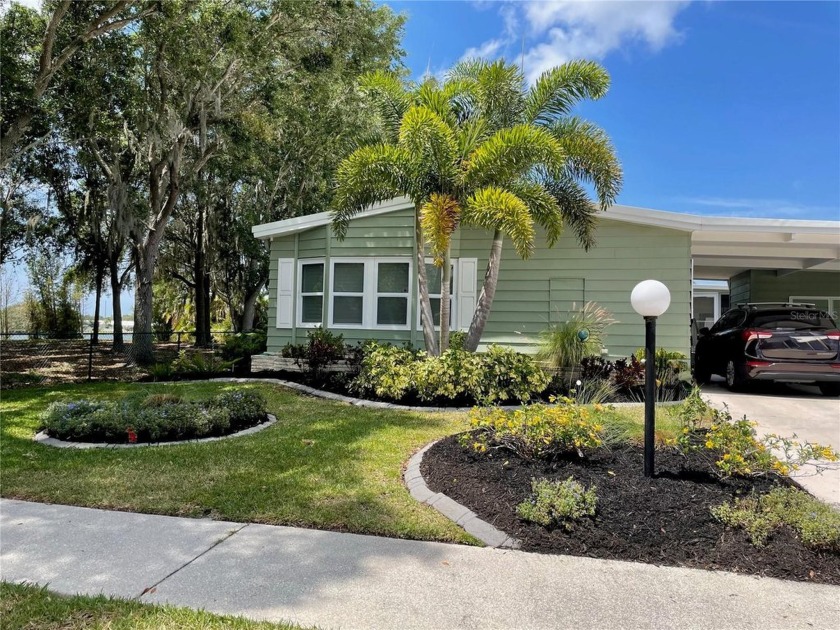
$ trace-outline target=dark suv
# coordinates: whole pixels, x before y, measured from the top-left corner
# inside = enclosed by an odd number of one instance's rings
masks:
[[[840,396],[840,331],[830,315],[810,304],[780,303],[741,304],[725,313],[710,329],[704,328],[699,331],[695,354],[694,377],[699,384],[708,383],[714,373],[725,377],[728,389],[737,390],[752,381],[773,381],[817,384],[825,396]]]

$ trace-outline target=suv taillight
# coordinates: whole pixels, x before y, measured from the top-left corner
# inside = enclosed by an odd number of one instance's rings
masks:
[[[767,339],[773,336],[772,332],[755,329],[747,329],[742,332],[742,337],[744,341],[748,343],[753,340],[762,339]]]
[[[825,333],[827,338],[833,340],[840,341],[840,330],[832,330],[834,331],[829,331]]]

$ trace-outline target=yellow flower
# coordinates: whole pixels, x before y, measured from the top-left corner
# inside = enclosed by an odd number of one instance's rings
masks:
[[[705,444],[706,448],[710,449],[714,447],[714,445],[712,441],[711,440],[707,440]]]

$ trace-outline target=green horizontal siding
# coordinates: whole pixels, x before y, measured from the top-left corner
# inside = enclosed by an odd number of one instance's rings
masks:
[[[323,257],[326,247],[327,232],[328,228],[325,226],[306,231],[299,234],[299,258],[312,258]]]
[[[585,252],[576,243],[571,233],[565,235],[550,249],[540,235],[534,254],[527,262],[519,259],[508,240],[504,245],[497,292],[481,344],[502,343],[526,351],[535,351],[540,332],[584,301],[594,301],[609,311],[618,322],[608,328],[605,344],[611,356],[626,356],[644,344],[644,322],[633,310],[629,300],[632,289],[640,281],[651,278],[663,281],[671,292],[672,300],[669,311],[658,320],[657,345],[689,354],[689,321],[691,290],[690,255],[690,235],[680,231],[636,225],[604,220],[598,226],[596,246]],[[486,267],[491,235],[482,230],[462,230],[460,242],[461,257],[475,257],[479,259],[478,290]]]
[[[751,271],[747,270],[736,275],[729,279],[730,300],[730,304],[735,305],[742,303],[746,303],[750,301],[750,284]]]
[[[540,234],[533,257],[526,261],[519,259],[509,241],[505,241],[496,297],[482,343],[502,343],[526,351],[534,351],[541,331],[582,301],[594,301],[609,310],[619,322],[608,329],[606,344],[611,356],[626,356],[644,344],[644,322],[631,308],[629,298],[632,288],[641,280],[653,278],[664,282],[671,289],[672,305],[658,323],[658,346],[689,353],[690,273],[690,235],[683,232],[602,220],[597,233],[597,245],[587,252],[578,247],[572,235],[564,235],[553,248],[549,248]],[[413,209],[407,209],[351,221],[345,240],[340,241],[327,232],[327,226],[298,234],[299,257],[413,256]],[[270,293],[268,351],[275,352],[294,338],[298,343],[306,339],[307,329],[279,330],[274,327],[275,317],[277,257],[293,257],[295,240],[293,236],[274,240],[271,249]],[[492,234],[482,230],[460,228],[453,240],[453,257],[478,258],[477,290],[479,294],[489,251]],[[337,330],[349,344],[373,338],[398,343],[411,341],[410,331]],[[415,333],[415,340],[422,342],[422,335]]]
[[[840,297],[840,272],[807,271],[807,270],[778,276],[775,271],[761,270],[752,270],[750,282],[750,302],[761,302],[786,301],[792,296],[811,296]]]
[[[351,221],[344,239],[339,241],[333,234],[330,246],[332,257],[349,256],[412,256],[414,236],[414,214],[412,209],[405,209],[373,217],[362,218]]]

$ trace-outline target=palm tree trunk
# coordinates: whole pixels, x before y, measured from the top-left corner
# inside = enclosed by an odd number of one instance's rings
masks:
[[[494,299],[497,286],[503,241],[503,233],[497,229],[494,234],[482,289],[473,316],[465,344],[465,350],[475,352],[481,339]]]
[[[420,223],[420,209],[415,207],[415,235],[417,250],[417,258],[418,280],[420,298],[421,322],[427,354],[433,356],[439,356],[439,349],[435,335],[432,311],[428,291],[428,284],[425,265],[425,244]]]
[[[447,247],[444,259],[441,281],[440,325],[440,341],[439,346],[441,354],[449,348],[450,326],[450,314],[451,306],[450,302],[451,270],[451,247]]]

